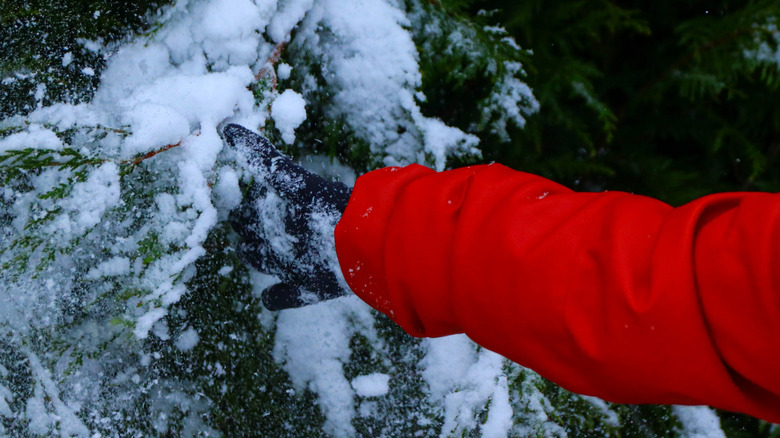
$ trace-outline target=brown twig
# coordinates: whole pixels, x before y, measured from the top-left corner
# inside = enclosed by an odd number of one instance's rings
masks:
[[[134,166],[147,159],[155,156],[158,154],[179,146],[181,145],[181,141],[174,144],[167,145],[157,150],[151,151],[141,156],[134,159],[122,161],[121,164],[130,164]]]
[[[270,75],[271,77],[272,90],[276,91],[277,85],[277,76],[273,68],[274,65],[279,61],[281,54],[283,50],[286,45],[286,41],[283,41],[278,44],[274,48],[263,67],[261,68],[255,76],[255,81],[260,81],[265,75]]]
[[[177,143],[167,145],[157,150],[151,151],[139,157],[127,160],[123,160],[118,163],[120,164],[129,164],[135,166],[147,159],[155,156],[158,154],[181,145],[181,140]],[[67,165],[69,163],[55,162],[50,162],[43,165],[43,166],[48,167],[55,167]],[[94,159],[96,160],[90,163],[95,164],[102,164],[107,162],[111,160],[105,159]]]

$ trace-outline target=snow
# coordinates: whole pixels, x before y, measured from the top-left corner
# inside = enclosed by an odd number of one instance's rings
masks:
[[[72,52],[68,52],[63,55],[62,60],[62,67],[66,67],[71,64],[73,60],[73,56]]]
[[[746,58],[769,64],[780,65],[780,48],[777,43],[780,42],[780,33],[775,20],[760,25],[756,24],[756,28],[764,27],[763,32],[756,32],[754,37],[759,46],[752,50],[745,50],[744,55]],[[765,40],[767,34],[772,41],[771,43]]]
[[[218,212],[223,215],[222,219],[230,211],[239,205],[243,195],[239,186],[239,178],[235,170],[228,166],[224,166],[219,173],[217,183],[214,187],[215,200],[214,205]]]
[[[673,411],[682,424],[682,436],[689,438],[725,438],[725,435],[720,426],[720,420],[714,410],[705,406],[674,406]]]
[[[82,234],[99,223],[107,210],[119,203],[120,199],[119,168],[113,163],[105,163],[92,172],[85,182],[76,184],[73,189],[73,197],[62,203],[64,212],[59,216],[48,230],[53,233],[61,232]]]
[[[294,142],[295,138],[294,130],[306,120],[305,101],[300,94],[288,89],[279,95],[273,102],[271,108],[271,115],[277,127],[280,131],[284,142],[290,144]]]
[[[358,376],[351,381],[351,385],[357,395],[363,397],[376,397],[385,395],[389,390],[389,382],[390,376],[382,373],[373,373],[371,374]]]
[[[149,311],[137,319],[133,333],[138,339],[145,339],[156,322],[163,318],[166,314],[165,309],[157,308]]]
[[[180,334],[175,343],[176,347],[181,351],[186,352],[191,350],[197,345],[199,341],[199,337],[197,331],[191,327]]]
[[[31,421],[30,428],[32,432],[42,435],[47,434],[50,426],[56,423],[60,430],[62,436],[72,436],[85,437],[89,435],[89,430],[75,413],[73,409],[60,399],[58,389],[49,372],[43,368],[38,356],[28,350],[27,357],[33,374],[37,379],[35,390],[35,397],[28,400],[27,405],[28,417]],[[49,403],[54,406],[54,415],[48,413],[44,405],[44,398],[48,399]]]
[[[588,396],[581,396],[581,398],[600,410],[604,415],[603,419],[607,425],[614,427],[618,427],[620,424],[620,419],[617,413],[612,410],[605,401],[596,397]]]
[[[159,339],[164,341],[170,339],[170,335],[169,328],[165,320],[161,320],[153,325],[152,332]],[[142,360],[142,364],[147,367],[151,362],[150,355],[144,353]]]
[[[61,150],[63,147],[62,143],[53,131],[35,124],[30,126],[28,130],[10,135],[4,138],[0,139],[0,153],[4,153],[8,151],[17,150],[28,148],[40,149]]]
[[[548,413],[552,411],[551,404],[545,395],[540,391],[538,383],[543,379],[539,376],[532,373],[523,380],[519,390],[522,395],[520,398],[519,393],[513,393],[513,398],[516,411],[523,412],[521,421],[512,428],[513,435],[524,436],[567,437],[566,430],[552,419]],[[523,372],[528,372],[528,370],[523,370]]]
[[[487,419],[482,428],[483,437],[506,437],[512,425],[513,410],[510,404],[508,388],[508,384],[506,376],[501,375],[496,378],[496,385],[490,399],[491,403]]]
[[[423,340],[427,347],[427,353],[422,362],[424,368],[423,375],[430,389],[433,400],[442,400],[444,412],[443,436],[459,435],[464,431],[477,426],[477,412],[490,402],[487,421],[483,426],[483,435],[491,437],[506,436],[512,424],[513,411],[509,403],[508,384],[502,370],[504,359],[497,354],[483,349],[478,351],[476,345],[464,335],[454,335],[447,337]]]
[[[349,358],[351,352],[349,346],[349,336],[355,329],[348,325],[348,313],[353,310],[366,312],[355,297],[348,297],[292,310],[283,311],[279,314],[274,352],[277,361],[284,363],[284,368],[288,373],[297,392],[301,392],[308,386],[318,395],[318,399],[327,418],[324,425],[325,432],[337,436],[353,436],[355,432],[351,422],[355,414],[354,407],[354,393],[349,382],[344,375],[343,365]],[[311,360],[314,356],[318,360]]]
[[[522,71],[522,65],[515,62],[505,62],[506,73],[498,83],[497,90],[489,98],[483,116],[483,120],[487,120],[492,116],[498,116],[492,123],[492,131],[506,141],[510,140],[506,129],[509,121],[518,127],[523,127],[526,121],[525,117],[538,111],[541,106],[533,95],[528,85],[517,78],[517,73]]]
[[[0,417],[5,417],[7,418],[12,417],[13,414],[8,403],[13,402],[13,395],[9,389],[2,385],[0,385]],[[0,377],[6,378],[8,374],[8,370],[0,364]]]
[[[187,71],[175,76],[159,78],[150,84],[143,86],[120,102],[131,107],[148,102],[166,104],[182,115],[189,121],[191,127],[196,127],[207,123],[215,125],[233,115],[236,109],[251,112],[254,102],[251,92],[247,88],[254,77],[248,66],[232,66],[223,72],[191,74]],[[198,70],[206,66],[198,65]]]
[[[422,128],[425,146],[424,150],[432,155],[434,160],[434,165],[437,170],[444,170],[449,150],[452,144],[457,144],[461,142],[466,142],[472,146],[476,146],[476,138],[472,137],[466,137],[459,129],[448,126],[438,119],[434,119],[424,118],[420,116],[419,123]]]
[[[290,37],[289,33],[304,17],[312,8],[315,0],[291,0],[289,1],[281,2],[273,18],[267,27],[267,31],[272,40],[276,43],[287,41]]]
[[[184,243],[190,248],[198,248],[206,238],[208,231],[217,223],[216,211],[211,202],[210,193],[208,189],[208,182],[195,161],[187,161],[179,163],[180,178],[182,190],[176,200],[178,205],[183,206],[191,205],[193,210],[197,211],[199,215],[194,225],[191,230],[191,234],[185,238]]]
[[[99,263],[95,268],[90,269],[87,274],[87,278],[92,279],[98,279],[105,276],[119,276],[128,274],[130,271],[130,260],[126,257],[115,257]]]
[[[467,152],[474,153],[478,138],[451,127],[445,135],[441,135],[442,124],[423,115],[416,101],[421,83],[418,62],[418,53],[410,34],[404,27],[411,24],[395,3],[381,0],[368,0],[346,3],[335,0],[324,0],[315,3],[301,23],[293,45],[305,45],[303,52],[320,59],[329,73],[326,77],[338,91],[332,98],[332,104],[328,109],[328,116],[334,119],[342,117],[370,144],[372,152],[382,157],[384,164],[389,166],[428,161],[424,152],[433,152],[436,156],[435,164],[437,169],[443,169],[445,155]],[[428,151],[424,145],[426,134],[436,142]],[[303,88],[305,97],[317,90]],[[300,6],[305,2],[292,2]]]
[[[128,158],[151,151],[156,150],[164,146],[178,143],[190,133],[189,123],[185,117],[168,106],[152,103],[143,103],[134,107],[126,116],[126,120],[133,134],[122,145],[121,157]]]
[[[255,3],[249,0],[217,0],[206,3],[202,10],[203,26],[198,28],[199,34],[198,39],[202,41],[217,42],[239,40],[244,40],[257,41],[250,37],[263,26],[262,17],[265,15],[260,13]],[[248,63],[254,60],[255,53],[252,53],[249,59],[242,59],[236,63]],[[255,52],[256,47],[252,47],[250,51]]]
[[[282,62],[277,67],[277,77],[281,80],[286,80],[290,77],[293,67],[286,63]]]

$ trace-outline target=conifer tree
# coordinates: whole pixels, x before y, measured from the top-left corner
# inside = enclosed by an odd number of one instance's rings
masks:
[[[9,0],[0,9],[0,402],[0,434],[15,436],[215,436],[691,436],[709,433],[693,420],[718,422],[727,436],[779,436],[777,427],[747,416],[691,407],[617,405],[569,392],[459,336],[435,340],[415,340],[354,297],[276,313],[262,308],[258,293],[275,280],[246,267],[235,253],[237,238],[226,220],[253,178],[250,170],[218,137],[219,125],[231,120],[261,131],[284,151],[320,173],[349,182],[355,175],[386,165],[421,163],[440,169],[493,161],[546,176],[579,190],[629,190],[679,204],[707,193],[726,190],[779,190],[778,5],[771,1],[670,2],[433,0],[300,1],[242,0],[141,1]],[[269,204],[262,217],[273,224],[279,205]]]

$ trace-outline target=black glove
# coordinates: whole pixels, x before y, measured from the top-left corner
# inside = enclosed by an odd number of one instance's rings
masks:
[[[300,167],[278,152],[268,140],[236,124],[230,124],[222,130],[227,141],[246,162],[255,176],[239,208],[231,212],[230,223],[243,240],[237,249],[243,260],[260,271],[278,276],[283,281],[266,289],[262,295],[264,306],[271,310],[299,307],[344,295],[348,289],[341,276],[335,252],[333,231],[349,200],[350,190],[344,183],[329,181]]]

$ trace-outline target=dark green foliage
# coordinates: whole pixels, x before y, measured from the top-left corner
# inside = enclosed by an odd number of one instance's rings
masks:
[[[655,196],[677,205],[707,193],[729,190],[780,190],[780,168],[778,138],[780,116],[777,61],[772,59],[777,47],[773,18],[780,14],[780,4],[773,1],[689,1],[681,2],[537,1],[523,2],[474,1],[442,2],[448,13],[484,21],[484,10],[493,11],[488,21],[506,28],[522,48],[534,52],[524,63],[528,83],[542,106],[538,113],[529,117],[525,129],[511,129],[512,145],[504,144],[484,131],[480,133],[485,161],[497,161],[519,169],[539,173],[581,190],[603,189],[624,190]],[[462,91],[442,109],[432,105],[428,108],[448,122],[468,130],[451,107],[474,108],[477,99]],[[452,62],[450,58],[434,59],[433,76],[424,71],[425,87],[439,87],[436,72]],[[763,43],[765,58],[754,56]]]
[[[517,50],[505,39],[506,35],[499,29],[487,27],[492,14],[480,13],[470,16],[454,13],[458,8],[444,8],[424,3],[420,7],[410,6],[416,21],[413,31],[416,44],[421,51],[420,68],[423,73],[423,90],[427,99],[422,105],[423,111],[435,115],[451,125],[482,135],[489,131],[492,115],[485,114],[488,99],[500,81],[508,72],[506,62],[519,62],[526,65],[531,57],[530,53]]]
[[[102,54],[86,48],[81,40],[99,41],[104,44],[121,40],[129,31],[137,31],[148,25],[143,17],[171,0],[142,0],[129,2],[116,0],[4,0],[0,9],[0,81],[3,90],[0,94],[0,118],[16,114],[24,114],[34,109],[36,105],[62,101],[77,102],[90,98],[98,81],[100,72],[106,64]],[[36,99],[36,91],[41,92]]]
[[[671,408],[667,406],[639,405],[627,405],[619,406],[616,410],[620,413],[621,419],[621,432],[618,436],[631,437],[644,437],[653,438],[672,437],[679,436],[680,428],[680,423],[671,412]]]
[[[24,412],[25,408],[25,400],[31,395],[33,387],[32,383],[33,379],[26,357],[18,351],[12,343],[5,340],[0,340],[0,370],[4,369],[8,374],[0,373],[0,383],[16,393],[17,397],[9,403],[9,407],[13,413]],[[27,421],[22,416],[0,417],[0,427],[4,428],[8,436],[24,436],[27,426]]]
[[[623,420],[619,426],[607,423],[599,409],[587,401],[547,380],[540,378],[535,386],[555,408],[549,415],[549,419],[563,428],[569,436],[578,437],[590,437],[619,436],[623,435],[621,429],[631,427]],[[520,374],[521,380],[528,377]],[[668,417],[669,409],[665,408]],[[627,436],[637,436],[626,433]]]
[[[181,352],[169,343],[161,343],[164,349],[161,361],[155,365],[163,373],[175,372],[177,378],[195,381],[214,404],[209,411],[210,419],[206,422],[226,436],[322,436],[321,426],[324,420],[311,392],[296,393],[286,374],[272,356],[274,336],[263,327],[258,318],[262,308],[259,297],[253,294],[248,279],[248,273],[233,249],[234,245],[226,237],[225,229],[213,231],[204,246],[210,251],[196,263],[197,280],[189,285],[191,291],[170,310],[168,317],[170,332],[173,339],[190,327],[197,329],[200,341],[191,351]],[[235,269],[231,275],[222,275],[217,272],[226,265]]]
[[[391,436],[407,437],[434,437],[439,435],[443,420],[441,416],[427,400],[426,384],[421,374],[421,369],[418,364],[425,353],[418,340],[413,338],[404,332],[386,316],[377,313],[376,327],[380,336],[387,345],[387,351],[383,353],[386,362],[376,365],[378,355],[372,353],[370,345],[359,337],[352,341],[352,357],[345,370],[345,376],[350,379],[356,376],[358,372],[349,373],[359,367],[368,369],[372,372],[383,372],[391,375],[389,390],[385,396],[372,398],[358,397],[358,414],[353,422],[358,435],[364,437]],[[368,410],[375,412],[377,416],[360,416],[361,404],[368,404]]]
[[[721,426],[727,437],[734,438],[775,438],[780,437],[780,428],[771,424],[752,417],[721,411],[719,414],[721,422]]]

